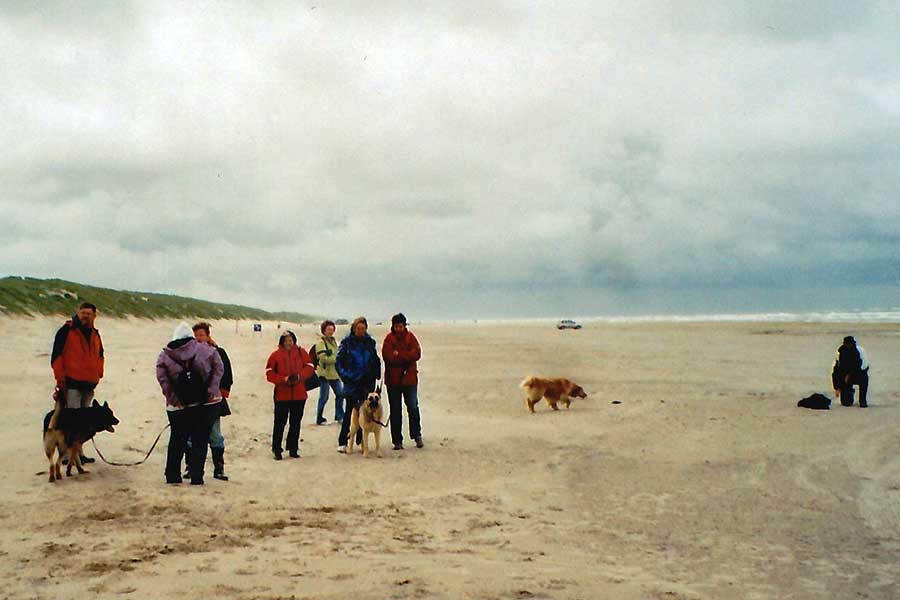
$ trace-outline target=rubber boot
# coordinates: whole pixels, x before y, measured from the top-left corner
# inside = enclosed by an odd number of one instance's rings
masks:
[[[214,478],[223,481],[228,481],[229,478],[225,475],[224,468],[224,448],[217,448],[213,447],[211,449],[214,468]]]

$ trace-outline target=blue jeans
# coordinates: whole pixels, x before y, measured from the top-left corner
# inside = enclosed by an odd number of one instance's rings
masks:
[[[217,416],[210,431],[208,443],[210,448],[225,448],[225,439],[221,431],[220,421],[221,417]],[[189,438],[187,444],[187,448],[191,448],[192,444]]]
[[[392,444],[402,444],[403,440],[402,427],[403,413],[401,403],[405,403],[408,415],[410,438],[415,439],[421,436],[421,426],[416,385],[400,385],[392,386],[388,385],[387,390],[390,408],[390,421]]]
[[[322,378],[320,383],[318,404],[317,407],[317,422],[322,421],[325,406],[329,398],[329,388],[334,389],[335,399],[335,412],[334,421],[342,421],[344,414],[344,400],[342,383],[340,379],[329,380]]]

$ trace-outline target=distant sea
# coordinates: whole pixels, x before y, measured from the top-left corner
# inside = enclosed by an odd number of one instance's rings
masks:
[[[661,314],[626,316],[568,316],[559,318],[572,318],[581,323],[637,323],[650,322],[669,323],[712,322],[789,322],[812,323],[900,323],[900,307],[884,310],[815,311],[809,312],[772,312],[750,313],[720,313],[679,315]],[[545,318],[473,319],[457,319],[445,322],[460,324],[473,323],[543,323],[559,321],[555,318],[547,317]]]

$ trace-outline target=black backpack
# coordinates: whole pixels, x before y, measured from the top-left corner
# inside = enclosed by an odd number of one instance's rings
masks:
[[[308,353],[310,357],[311,363],[314,367],[318,367],[318,358],[315,343],[310,348]]]
[[[173,390],[179,401],[185,406],[192,406],[205,403],[208,399],[208,385],[199,371],[193,368],[193,361],[192,359],[186,364],[176,360],[174,361],[182,367],[182,372],[178,374],[173,384]]]
[[[810,396],[803,399],[798,402],[797,406],[817,410],[826,410],[830,409],[831,399],[819,393],[815,393]]]

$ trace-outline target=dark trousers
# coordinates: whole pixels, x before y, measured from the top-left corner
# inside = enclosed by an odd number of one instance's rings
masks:
[[[204,468],[208,450],[208,440],[213,423],[219,414],[220,409],[219,405],[197,405],[174,411],[167,411],[170,427],[170,434],[165,472],[166,482],[171,483],[181,482],[181,463],[187,451],[188,457],[188,464],[192,483],[203,483]],[[192,444],[191,448],[187,449],[188,439]]]
[[[403,407],[405,403],[409,421],[409,434],[411,439],[415,439],[421,436],[421,427],[416,385],[396,385],[387,387],[390,410],[390,421],[392,444],[402,444],[403,440],[402,426],[403,422]]]
[[[305,409],[306,400],[292,400],[290,401],[274,401],[274,422],[272,444],[272,451],[277,454],[282,452],[282,443],[285,425],[288,424],[288,429],[286,445],[288,451],[298,451],[302,417]]]
[[[868,373],[868,369],[850,375],[841,381],[840,394],[840,398],[842,406],[852,406],[854,402],[853,385],[859,386],[859,405],[863,407],[867,406]]]
[[[348,442],[353,409],[362,405],[368,392],[363,389],[354,389],[348,392],[345,386],[345,393],[346,405],[338,440],[338,446],[346,446]],[[362,444],[362,432],[361,428],[357,430],[356,439],[357,444]]]

